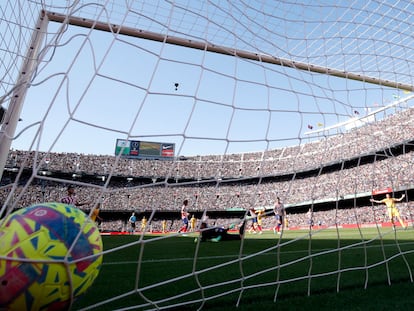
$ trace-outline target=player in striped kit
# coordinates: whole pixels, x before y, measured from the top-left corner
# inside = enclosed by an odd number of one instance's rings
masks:
[[[75,189],[73,185],[69,185],[67,189],[67,195],[61,199],[61,203],[72,205],[78,207],[89,204],[89,202],[80,202],[78,201],[75,193]]]

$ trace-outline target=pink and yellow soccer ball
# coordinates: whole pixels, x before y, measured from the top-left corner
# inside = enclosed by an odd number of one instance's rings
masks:
[[[83,294],[93,283],[99,273],[102,262],[102,240],[96,224],[82,211],[73,206],[61,203],[43,203],[20,209],[0,221],[0,310],[66,310],[70,308],[74,300]]]

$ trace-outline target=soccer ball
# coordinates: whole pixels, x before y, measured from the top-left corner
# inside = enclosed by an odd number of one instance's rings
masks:
[[[96,224],[82,211],[73,206],[61,203],[43,203],[18,210],[0,221],[0,310],[65,310],[69,309],[74,300],[86,291],[92,284],[98,275],[102,261],[102,240]]]

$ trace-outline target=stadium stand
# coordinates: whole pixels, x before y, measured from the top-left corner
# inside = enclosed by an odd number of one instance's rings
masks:
[[[346,200],[360,199],[359,206],[365,210],[372,190],[390,187],[390,177],[382,172],[393,171],[392,188],[396,191],[412,191],[414,183],[413,174],[407,174],[413,155],[414,109],[410,108],[380,120],[346,132],[293,146],[268,151],[220,156],[213,155],[189,157],[173,160],[160,161],[119,158],[109,155],[90,155],[71,153],[42,153],[34,158],[31,151],[11,150],[1,183],[0,200],[4,201],[8,192],[8,186],[15,177],[17,168],[23,167],[29,172],[40,163],[32,163],[29,159],[47,159],[41,166],[40,174],[47,175],[48,179],[33,180],[20,199],[18,208],[38,202],[59,200],[65,186],[53,181],[60,176],[71,176],[75,180],[101,185],[110,178],[105,196],[106,202],[102,210],[103,214],[111,212],[115,222],[112,226],[121,231],[124,214],[133,211],[148,213],[153,210],[169,212],[168,217],[173,217],[185,197],[192,200],[191,212],[199,214],[206,209],[213,212],[223,212],[231,208],[238,208],[241,212],[253,206],[271,208],[276,195],[285,198],[291,223],[298,226],[304,223],[304,213],[311,203],[322,210],[332,210],[339,201],[344,201],[343,208],[353,207]],[[89,187],[80,189],[83,198],[93,200],[96,196],[96,189]],[[340,222],[346,222],[348,211],[340,217]],[[332,197],[330,189],[337,189],[336,197]],[[332,216],[320,215],[323,222]],[[410,217],[407,203],[405,214]],[[360,220],[371,222],[376,219]]]

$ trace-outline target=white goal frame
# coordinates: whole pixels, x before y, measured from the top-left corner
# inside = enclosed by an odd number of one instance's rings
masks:
[[[412,230],[414,215],[411,195],[414,190],[411,180],[403,177],[405,169],[410,172],[409,164],[413,162],[412,154],[414,149],[412,141],[405,132],[397,138],[397,145],[392,144],[394,133],[406,126],[410,129],[409,116],[414,116],[414,107],[408,108],[408,100],[414,100],[414,95],[410,94],[401,99],[401,93],[407,94],[414,91],[414,87],[408,74],[399,72],[397,68],[389,72],[382,68],[373,68],[378,63],[367,65],[366,75],[354,68],[348,71],[328,67],[333,64],[326,60],[326,67],[305,60],[321,60],[318,55],[304,56],[288,52],[292,58],[267,54],[259,48],[253,52],[246,48],[240,49],[224,44],[215,44],[209,39],[204,40],[190,34],[187,38],[184,32],[176,31],[173,26],[166,31],[174,35],[131,27],[126,21],[124,25],[104,21],[101,15],[96,20],[83,15],[82,8],[67,15],[50,10],[45,10],[54,6],[33,2],[46,9],[38,12],[38,7],[32,16],[39,14],[34,27],[27,27],[26,44],[28,48],[15,57],[19,66],[16,80],[9,83],[10,89],[0,100],[0,104],[7,103],[0,131],[0,179],[5,175],[11,182],[2,188],[4,200],[0,216],[10,213],[15,209],[24,206],[37,195],[36,202],[46,202],[45,198],[57,200],[62,190],[66,193],[68,183],[74,185],[90,198],[89,209],[84,208],[92,215],[96,208],[113,199],[115,208],[106,212],[129,213],[135,208],[147,216],[149,225],[135,231],[127,220],[117,233],[136,235],[137,239],[130,244],[117,247],[106,251],[110,253],[132,247],[141,247],[139,256],[130,262],[135,268],[135,285],[118,296],[111,297],[99,302],[89,302],[83,310],[98,308],[129,296],[136,296],[142,298],[142,305],[126,307],[122,310],[138,307],[158,309],[159,304],[163,310],[173,306],[186,306],[200,303],[200,310],[207,303],[231,294],[237,294],[236,307],[243,303],[248,291],[263,288],[275,290],[271,298],[275,303],[279,297],[281,286],[288,283],[303,282],[304,295],[311,296],[315,282],[326,277],[335,278],[334,290],[339,292],[343,285],[343,275],[348,272],[365,271],[364,283],[360,286],[366,289],[372,275],[369,270],[378,266],[385,267],[385,283],[391,284],[392,277],[389,262],[397,257],[409,271],[404,270],[402,279],[414,282],[409,260],[414,252],[412,246],[408,251],[399,244],[398,238],[412,232],[396,228],[394,222],[386,222],[386,207],[381,205],[379,200],[369,200],[374,197],[396,192],[404,196],[407,201],[399,200],[407,216],[407,227],[400,223],[403,228]],[[172,137],[183,140],[181,147],[194,141],[218,141],[224,145],[225,150],[220,154],[199,155],[187,158],[181,148],[177,156],[173,156],[168,159],[169,163],[166,167],[159,165],[164,159],[138,161],[138,157],[124,157],[122,152],[125,147],[115,146],[121,148],[121,153],[116,149],[115,156],[110,155],[100,162],[99,155],[90,155],[69,153],[64,164],[58,162],[59,155],[55,157],[54,151],[57,141],[65,143],[66,134],[70,132],[72,124],[84,126],[117,134],[121,133],[122,141],[152,137]],[[226,215],[225,219],[218,219],[214,226],[221,221],[233,229],[244,221],[250,223],[255,207],[267,216],[267,231],[263,235],[275,240],[273,244],[252,254],[244,255],[245,235],[241,235],[239,253],[227,261],[207,268],[197,266],[204,258],[200,254],[204,245],[199,241],[200,226],[188,233],[177,229],[177,224],[181,225],[181,216],[180,211],[182,199],[189,197],[192,201],[193,212],[200,215],[200,222],[209,222],[208,213],[212,211],[217,215]],[[180,124],[180,128],[174,132],[164,129],[163,133],[156,132],[141,134],[137,125],[142,107],[148,108],[156,95],[163,100],[172,98],[190,102],[194,106],[203,106],[200,110],[218,106],[231,112],[227,118],[217,139],[209,127],[205,133],[187,131],[188,124],[197,122],[192,110]],[[153,71],[154,75],[162,75],[164,69],[184,65],[200,72],[197,88],[193,86],[193,93],[177,92],[177,85],[167,81],[165,88],[157,88],[156,79],[145,82],[120,79],[110,63],[112,56],[116,60],[119,54],[110,54],[118,48],[117,44],[131,45],[134,52],[142,53],[142,59],[153,57],[154,64],[148,65],[147,72]],[[145,265],[144,246],[154,241],[180,238],[184,237],[194,245],[194,255],[183,259],[192,263],[192,273],[165,279],[159,283],[141,286],[146,280],[142,269]],[[139,98],[131,110],[136,114],[129,128],[129,132],[121,129],[121,125],[107,125],[100,119],[89,121],[89,114],[82,120],[78,107],[83,108],[92,102],[88,96],[95,91],[94,87],[103,80],[110,85],[119,85],[135,92]],[[92,57],[94,61],[103,55],[101,62],[94,63],[91,76],[84,89],[78,92],[83,94],[76,99],[76,84],[69,85],[71,67],[59,77],[62,72],[49,74],[48,69],[54,65],[59,53],[46,60],[46,65],[42,68],[42,63],[54,48],[69,48],[80,41],[84,44],[75,51],[71,65],[76,78],[77,65],[83,70],[82,62],[84,53]],[[30,87],[34,88],[33,94],[37,95],[36,85],[42,92],[55,77],[63,81],[58,90],[45,101],[48,106],[46,113],[42,113],[42,122],[32,123],[16,135],[24,109],[25,99],[32,95]],[[233,118],[237,119],[236,112],[242,111],[249,117],[257,112],[262,113],[270,120],[258,138],[233,138],[230,134],[233,124]],[[187,299],[193,292],[187,291],[166,297],[157,297],[152,300],[146,296],[156,286],[173,286],[176,281],[187,281],[187,278],[193,278],[199,287],[194,292],[200,291],[200,297]],[[217,80],[224,78],[234,82],[234,89],[229,92],[229,100],[218,92],[220,98],[211,100],[207,95],[209,90],[199,93],[199,85],[206,81],[207,86],[217,74]],[[239,265],[240,275],[232,276],[218,284],[202,285],[198,277],[223,268],[230,264]],[[290,232],[287,223],[277,224],[275,202],[281,195],[288,211],[291,206],[292,218],[301,223]],[[241,90],[244,86],[261,88],[258,94],[267,96],[267,102],[258,108],[249,106],[243,102],[244,98],[238,98],[244,94]],[[281,132],[277,132],[274,137],[268,133],[275,129],[279,129],[270,122],[282,118],[286,115],[293,116],[291,121],[295,128],[295,133],[285,139],[278,136]],[[300,259],[291,259],[287,262],[282,262],[280,253],[298,241],[307,241],[308,250],[301,250]],[[275,260],[264,269],[255,271],[250,274],[242,268],[246,262],[258,260],[262,256],[273,255]],[[354,247],[365,252],[365,262],[355,263],[350,267],[343,265],[342,255]],[[235,63],[230,74],[216,70],[209,62],[217,56],[229,56]],[[42,130],[50,124],[44,120],[61,122],[62,128],[53,139],[53,143],[48,150],[42,150],[42,143],[48,142],[49,138]],[[177,219],[171,220],[171,231],[167,232],[153,231],[151,221],[160,228],[161,220],[155,217],[165,212],[172,214],[177,212]],[[19,143],[18,139],[20,135],[31,135],[25,131],[30,128],[35,128],[35,134],[28,151],[11,149],[14,142]],[[180,55],[173,55],[180,47],[195,50],[204,57],[214,55],[206,61],[197,59],[198,55],[186,63],[180,59]],[[313,265],[320,258],[328,255],[337,256],[337,267],[328,268],[322,272],[317,272]],[[245,143],[256,143],[267,146],[257,151],[234,154],[229,151],[230,146]],[[332,249],[313,249],[312,243],[326,232],[333,234],[328,238],[338,242]],[[342,246],[342,233],[349,224],[361,235],[349,245],[345,242]],[[307,268],[303,275],[283,278],[281,271],[285,271],[299,262]],[[94,41],[96,33],[114,36],[106,49],[95,49]],[[136,40],[127,43],[124,36],[156,42],[156,47],[160,46],[165,55],[144,48],[147,42]],[[367,250],[371,242],[378,243],[377,253],[381,258],[372,264],[368,262]],[[254,80],[245,77],[251,72],[241,72],[252,64],[263,75]],[[388,239],[392,241],[394,237],[396,253],[387,257],[383,240]],[[66,39],[65,31],[70,25],[83,30],[73,36],[68,32],[70,38],[59,43],[59,35]],[[315,214],[322,219],[322,214],[329,205],[329,210],[326,225],[314,225]],[[67,110],[62,118],[49,117],[50,110],[62,108],[65,103]],[[206,294],[210,289],[215,289],[232,283],[237,284],[235,288],[227,289],[217,294],[210,295]],[[332,117],[331,121],[335,119],[337,123],[332,125],[320,123],[313,128],[317,121],[316,116],[324,118]],[[284,143],[284,140],[298,142],[297,145],[273,149],[272,143]],[[341,224],[338,220],[338,211],[343,212],[354,222]],[[401,121],[396,113],[376,123],[381,116],[400,109],[403,111]],[[282,80],[287,77],[286,85],[278,85],[268,77],[273,74]],[[360,140],[368,146],[365,151],[358,147],[353,149],[352,143],[358,144],[360,136],[368,139]],[[363,91],[368,95],[360,101],[347,100],[354,94],[362,94]],[[141,205],[131,206],[130,195],[137,201],[145,202],[149,209]],[[259,278],[273,272],[276,277],[268,283]],[[279,95],[278,91],[283,94],[279,103],[272,103],[272,95]],[[367,102],[372,98],[380,98],[382,106],[378,107],[372,102]],[[14,156],[20,160],[10,170],[9,161]],[[364,53],[360,52],[350,67],[359,61],[363,62]],[[400,64],[401,59],[392,54],[392,65]],[[55,25],[50,22],[57,23],[59,29],[56,33],[48,32],[48,26],[53,30]],[[341,189],[341,183],[349,176],[351,182]],[[391,102],[387,97],[395,90],[397,94]],[[292,99],[292,105],[288,107],[281,107],[286,101]],[[151,239],[145,239],[154,232],[161,235]],[[399,164],[397,172],[389,173],[395,164]],[[260,232],[249,237],[253,240],[264,232]],[[394,176],[377,177],[384,172]],[[299,88],[304,85],[310,88],[302,92]],[[330,81],[321,81],[328,86],[318,84],[320,78]],[[94,164],[83,171],[78,168],[84,169],[89,162]],[[232,30],[231,35],[238,36],[237,29]],[[51,194],[45,196],[45,184]],[[389,129],[383,132],[377,128],[382,126]],[[363,213],[370,214],[366,223]],[[345,58],[349,55],[342,51],[341,57]],[[250,282],[258,277],[258,284]],[[317,36],[311,45],[321,39]],[[396,81],[389,80],[393,73]],[[81,33],[86,29],[91,31],[87,34]],[[293,60],[295,56],[304,61]],[[134,63],[140,66],[145,61]],[[51,43],[50,36],[57,41]],[[286,42],[292,38],[286,35]],[[98,106],[90,105],[97,111]],[[349,142],[345,142],[345,138],[351,138]],[[311,102],[308,111],[307,101]],[[334,50],[329,56],[336,55]],[[73,95],[73,102],[68,94]],[[362,231],[370,232],[367,236]],[[105,11],[104,5],[99,8]],[[270,13],[276,17],[278,13]],[[359,20],[351,20],[357,24]],[[31,84],[35,80],[38,85]],[[336,99],[335,90],[339,94]],[[325,112],[323,104],[327,104]],[[41,199],[40,191],[44,191]],[[17,155],[10,156],[14,151]],[[99,81],[94,86],[95,79]],[[312,124],[306,121],[312,119]],[[124,110],[130,109],[125,105]],[[278,34],[276,30],[271,34]],[[167,53],[173,51],[172,56]],[[72,9],[65,8],[68,12]],[[93,62],[88,59],[88,64]],[[335,132],[341,135],[331,134]],[[129,14],[132,9],[128,8]],[[123,203],[115,206],[119,202]]]
[[[169,36],[124,26],[110,24],[98,21],[89,20],[85,18],[64,15],[52,12],[42,10],[39,15],[38,21],[33,34],[29,48],[26,54],[25,61],[23,65],[14,89],[9,107],[5,114],[0,137],[0,178],[2,176],[8,153],[11,145],[11,141],[14,136],[24,101],[28,84],[37,65],[41,57],[38,53],[44,38],[49,21],[68,24],[81,27],[130,36],[134,37],[177,45],[189,48],[222,54],[291,68],[358,81],[385,86],[408,91],[414,91],[414,86],[396,81],[385,80],[353,73],[301,62],[280,58],[274,56],[251,52],[182,38],[174,36]],[[320,129],[312,133],[325,131],[327,129]]]

